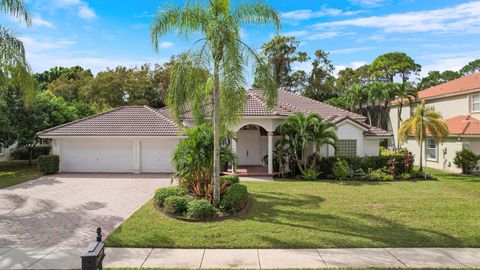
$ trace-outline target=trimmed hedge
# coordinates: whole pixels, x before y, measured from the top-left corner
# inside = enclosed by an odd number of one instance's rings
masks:
[[[23,147],[18,147],[14,149],[13,149],[10,154],[11,158],[15,160],[28,160],[29,158],[29,153],[27,149]],[[39,156],[44,155],[49,155],[51,150],[51,146],[36,146],[33,151],[32,155],[32,159],[37,159]]]
[[[163,204],[164,206],[164,210],[168,213],[178,215],[180,215],[184,213],[188,210],[188,200],[185,196],[181,196],[173,195],[174,196],[170,196],[165,199]]]
[[[236,184],[240,182],[239,176],[237,175],[224,175],[220,177],[221,181],[228,182],[230,183],[230,185]]]
[[[237,212],[243,209],[247,202],[248,198],[248,194],[247,187],[241,184],[234,184],[228,188],[221,199],[220,205],[220,209],[225,212],[232,214]]]
[[[188,207],[187,216],[191,218],[200,219],[208,219],[213,217],[217,213],[217,209],[209,202],[205,199],[196,199],[198,200],[193,200],[189,202]]]
[[[162,207],[164,206],[164,202],[167,197],[174,196],[179,196],[184,195],[184,192],[178,187],[173,186],[169,187],[161,188],[155,191],[154,200],[157,206]]]
[[[38,157],[37,161],[39,170],[44,174],[47,175],[54,174],[58,172],[59,170],[59,156],[57,155],[42,155]]]

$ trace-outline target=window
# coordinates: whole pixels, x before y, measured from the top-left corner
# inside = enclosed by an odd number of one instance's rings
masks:
[[[427,147],[426,151],[427,159],[433,160],[437,160],[437,145],[435,139],[431,138],[427,139]]]
[[[471,96],[471,111],[474,112],[480,112],[480,94],[476,94]]]
[[[337,143],[336,155],[338,156],[345,157],[352,157],[357,155],[356,148],[357,150],[357,141],[355,140],[338,140]]]
[[[0,156],[5,155],[5,149],[2,147],[0,147]]]

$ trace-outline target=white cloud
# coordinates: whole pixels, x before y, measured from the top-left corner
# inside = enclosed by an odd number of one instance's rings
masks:
[[[401,13],[396,13],[383,16],[374,16],[316,24],[314,28],[321,29],[332,27],[353,27],[376,28],[381,29],[385,32],[390,33],[404,33],[427,32],[459,32],[480,33],[480,1],[475,1],[450,7],[426,11]]]
[[[161,48],[165,48],[163,49],[168,48],[169,48],[173,46],[174,44],[174,43],[166,41],[162,42],[159,44],[160,49]]]
[[[340,33],[339,32],[335,32],[331,31],[332,32],[325,32],[313,33],[307,36],[306,35],[306,39],[312,41],[328,39],[333,38],[339,36]]]
[[[336,55],[349,54],[361,51],[365,51],[374,49],[377,47],[353,47],[351,48],[347,48],[331,50],[329,53],[332,55]]]
[[[426,59],[422,62],[428,62],[428,64],[422,66],[422,70],[420,76],[425,76],[429,73],[427,72],[435,70],[440,71],[450,70],[457,71],[467,64],[471,61],[475,60],[480,58],[480,51],[467,51],[469,52],[449,53],[430,54],[417,57],[419,59]]]
[[[387,0],[350,0],[351,3],[360,5],[368,7],[377,7],[382,5]]]
[[[37,14],[32,17],[32,26],[37,27],[45,27],[52,28],[55,26],[50,22],[41,17],[41,15]]]
[[[309,9],[299,10],[295,10],[281,13],[281,17],[286,20],[298,21],[311,19],[328,16],[349,16],[357,14],[362,11],[346,11],[339,9],[331,8],[324,6],[320,10],[314,11]]]
[[[91,20],[96,18],[96,14],[93,9],[91,9],[85,2],[78,7],[78,13],[77,13],[80,18],[87,20]]]
[[[333,72],[334,76],[337,76],[339,71],[343,70],[347,68],[349,68],[356,69],[362,66],[367,64],[367,62],[363,61],[355,61],[345,65],[338,65],[334,66],[334,70]]]
[[[293,31],[283,32],[282,35],[287,36],[289,36],[302,37],[307,35],[311,33],[308,31],[302,30],[300,31]]]

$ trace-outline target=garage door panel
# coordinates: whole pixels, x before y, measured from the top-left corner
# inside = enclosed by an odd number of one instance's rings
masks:
[[[67,172],[133,172],[133,149],[132,142],[128,141],[99,141],[91,140],[89,141],[66,141],[62,143],[61,150],[61,157],[62,171]]]
[[[145,173],[167,173],[174,172],[174,169],[171,163],[173,152],[175,148],[179,141],[178,139],[160,139],[158,140],[145,140],[141,142],[142,147],[141,152],[141,171]]]

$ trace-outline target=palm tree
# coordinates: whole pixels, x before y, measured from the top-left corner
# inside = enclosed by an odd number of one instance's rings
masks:
[[[417,96],[417,91],[408,83],[402,83],[397,92],[396,99],[397,97],[398,106],[399,106],[397,110],[397,130],[399,130],[402,122],[403,122],[402,115],[403,107],[405,100],[408,100],[409,104],[413,104],[412,103]],[[400,142],[398,139],[397,145],[397,149],[401,148],[400,147]]]
[[[28,90],[31,85],[30,69],[26,60],[24,47],[22,42],[13,34],[11,30],[0,25],[0,80],[10,78],[21,85],[23,89]],[[24,22],[28,26],[32,25],[29,13],[26,6],[22,0],[1,0],[0,5],[0,11]]]
[[[366,87],[359,84],[356,84],[347,90],[346,97],[348,105],[352,111],[357,110],[358,114],[362,114],[363,104],[368,102],[368,93]]]
[[[335,128],[335,124],[331,122],[322,121],[320,117],[316,114],[312,113],[306,116],[302,113],[297,113],[288,117],[281,123],[277,129],[279,133],[282,137],[279,142],[280,146],[289,150],[290,154],[296,163],[302,175],[305,170],[314,168],[316,159],[309,165],[303,153],[311,142],[318,153],[323,145],[332,145],[335,149],[337,138]]]
[[[205,104],[211,105],[211,111],[206,113],[213,119],[214,137],[214,160],[213,164],[214,172],[213,180],[214,184],[214,204],[218,206],[220,199],[220,162],[219,155],[221,130],[230,126],[238,120],[246,100],[246,84],[245,75],[248,58],[253,58],[255,66],[258,85],[265,96],[267,103],[270,108],[275,104],[278,93],[277,88],[273,75],[273,68],[265,63],[252,48],[248,47],[240,38],[240,26],[244,26],[273,23],[278,30],[280,26],[280,20],[276,10],[269,6],[264,5],[261,1],[240,3],[232,7],[230,0],[211,0],[207,1],[189,1],[183,6],[173,4],[159,11],[154,20],[151,31],[151,37],[154,48],[158,51],[161,37],[170,32],[177,32],[181,35],[198,34],[203,36],[194,43],[188,52],[179,57],[172,70],[171,79],[167,95],[167,103],[177,121],[181,121],[182,114],[187,110],[191,111],[195,119],[202,120],[205,115]]]
[[[448,127],[444,121],[439,113],[435,111],[432,107],[426,107],[425,100],[422,100],[416,109],[413,116],[407,120],[403,122],[398,132],[399,139],[402,143],[407,141],[409,136],[413,135],[419,145],[420,149],[420,171],[423,171],[422,161],[423,143],[427,135],[427,130],[438,143],[442,141],[449,135]]]

